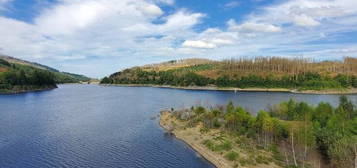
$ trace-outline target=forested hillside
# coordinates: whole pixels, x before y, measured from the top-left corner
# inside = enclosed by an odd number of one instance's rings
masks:
[[[307,90],[338,89],[357,87],[357,58],[347,57],[342,61],[328,61],[318,62],[308,59],[296,58],[292,59],[276,57],[270,58],[240,59],[235,59],[219,61],[214,61],[199,59],[194,59],[171,61],[160,64],[149,65],[127,69],[113,74],[103,79],[101,83],[118,84],[151,84],[160,85],[183,86],[211,86],[226,87],[249,88],[255,87],[264,88],[283,88]]]
[[[31,67],[52,72],[54,74],[56,83],[76,83],[82,81],[82,82],[86,82],[92,79],[83,75],[76,74],[65,72],[61,72],[58,70],[45,65],[40,64],[23,60],[8,56],[0,55],[0,59],[4,60],[10,63],[18,65],[22,65]]]
[[[69,83],[90,80],[87,77],[80,75],[65,73],[63,73],[49,67],[46,68],[45,66],[38,64],[34,65],[29,63],[25,61],[21,62],[12,61],[10,62],[2,58],[1,56],[0,61],[0,93],[12,93],[21,92],[29,90],[38,90],[55,88],[57,83]],[[18,60],[11,57],[10,58],[14,60]]]

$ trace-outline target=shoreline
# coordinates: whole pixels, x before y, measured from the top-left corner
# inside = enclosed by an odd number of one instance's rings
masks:
[[[227,134],[223,133],[218,129],[213,129],[206,133],[202,133],[203,125],[199,124],[194,127],[185,127],[185,121],[181,121],[172,115],[170,111],[161,111],[160,116],[159,125],[168,133],[174,136],[174,138],[183,142],[187,145],[193,150],[201,157],[210,163],[217,168],[233,168],[238,166],[245,168],[281,168],[282,166],[277,165],[275,161],[265,162],[257,162],[256,159],[251,160],[251,155],[255,156],[262,154],[267,157],[271,157],[271,153],[265,151],[257,150],[254,152],[258,152],[261,154],[254,153],[246,153],[249,151],[242,148],[237,144],[232,144],[231,149],[224,151],[216,151],[211,149],[206,146],[205,141],[216,141],[213,139],[220,137],[220,138],[225,137],[228,141],[233,141],[232,137]],[[237,156],[238,158],[231,160],[227,159],[227,154],[233,151],[238,152]],[[242,161],[245,162],[243,165]]]
[[[191,86],[185,87],[166,85],[141,84],[98,84],[100,85],[107,86],[111,86],[132,87],[143,87],[164,88],[174,89],[189,90],[193,90],[214,91],[224,91],[245,92],[278,92],[293,93],[300,94],[331,95],[344,95],[357,94],[357,88],[351,89],[340,90],[336,89],[320,90],[305,90],[299,91],[295,89],[279,88],[241,88],[227,87],[221,88],[223,87],[209,86]]]
[[[210,163],[217,168],[226,168],[230,166],[229,164],[224,162],[225,161],[218,159],[220,158],[215,157],[213,152],[211,152],[206,149],[199,143],[192,141],[191,141],[181,134],[175,131],[176,130],[170,131],[170,127],[167,122],[166,124],[165,121],[171,115],[167,112],[162,112],[160,116],[159,124],[165,131],[170,133],[175,136],[175,138],[183,142],[187,145],[192,149],[204,159]]]
[[[47,91],[52,90],[58,88],[57,86],[47,86],[43,88],[30,89],[26,90],[21,89],[23,90],[5,90],[8,92],[0,92],[0,95],[12,95],[26,93],[34,92]]]

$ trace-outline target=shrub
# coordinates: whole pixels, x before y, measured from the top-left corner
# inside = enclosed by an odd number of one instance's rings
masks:
[[[213,127],[216,128],[220,128],[221,127],[221,123],[219,122],[217,118],[215,119],[214,119],[213,123]]]
[[[232,145],[230,141],[227,140],[225,141],[221,144],[219,145],[222,150],[224,150],[228,151],[232,149]]]
[[[238,160],[236,159],[240,156],[239,155],[238,153],[234,151],[231,151],[227,153],[224,157],[228,160],[233,161]]]
[[[207,148],[213,151],[215,151],[215,144],[210,140],[204,140],[203,143]]]

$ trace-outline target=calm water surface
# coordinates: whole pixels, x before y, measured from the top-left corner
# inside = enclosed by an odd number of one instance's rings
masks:
[[[311,95],[284,93],[247,92],[205,91],[198,91],[140,87],[110,87],[91,85],[60,85],[58,89],[50,91],[12,95],[0,95],[0,168],[24,168],[31,167],[35,168],[58,167],[101,167],[144,168],[209,168],[214,167],[199,156],[185,144],[170,136],[166,136],[158,124],[158,120],[149,119],[159,114],[160,110],[166,108],[181,108],[199,104],[207,106],[214,104],[226,104],[231,99],[236,105],[240,105],[248,109],[253,113],[270,105],[292,98],[301,101],[306,101],[313,105],[323,100],[334,105],[338,104],[338,95]],[[350,96],[353,101],[357,103],[357,95]]]

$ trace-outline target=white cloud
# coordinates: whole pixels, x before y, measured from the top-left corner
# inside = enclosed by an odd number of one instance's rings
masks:
[[[225,7],[223,8],[229,9],[238,7],[240,4],[240,2],[238,1],[231,1],[223,5]]]
[[[239,56],[276,55],[288,55],[301,54],[315,57],[319,55],[328,56],[349,55],[356,56],[356,45],[339,44],[333,39],[338,37],[340,33],[353,32],[357,26],[357,0],[289,0],[261,8],[244,17],[238,23],[232,19],[228,21],[226,27],[208,27],[205,31],[197,32],[196,26],[203,22],[207,14],[190,11],[172,6],[173,10],[168,13],[161,7],[167,5],[175,5],[174,0],[58,0],[57,4],[40,12],[31,23],[0,16],[0,44],[1,52],[9,55],[59,66],[55,67],[74,72],[85,72],[90,75],[99,76],[110,74],[118,69],[135,65],[188,57],[199,57],[215,59]],[[91,63],[96,64],[100,69],[92,70]],[[322,39],[330,44],[316,44]],[[69,66],[58,67],[65,63]],[[91,61],[91,57],[99,58]],[[76,71],[76,67],[81,67]]]
[[[303,14],[304,15],[298,15],[294,17],[294,23],[299,26],[315,26],[320,25],[320,23],[312,18],[313,17],[309,17]]]
[[[184,47],[199,48],[210,49],[218,47],[215,44],[206,42],[205,41],[195,40],[197,41],[191,40],[187,40],[181,45]]]
[[[162,5],[174,5],[174,1],[170,0],[65,0],[59,0],[57,4],[49,8],[42,10],[32,23],[28,23],[21,21],[0,16],[0,44],[1,52],[5,54],[33,61],[37,61],[41,60],[41,63],[47,63],[60,62],[68,60],[79,60],[86,61],[93,56],[102,59],[115,59],[119,62],[128,62],[129,57],[140,62],[142,56],[153,57],[159,55],[174,55],[188,53],[189,49],[182,49],[174,45],[178,41],[186,40],[196,34],[192,27],[202,22],[200,21],[205,15],[201,13],[190,12],[185,9],[179,9],[163,17],[164,11],[159,7],[158,3]],[[98,72],[88,72],[100,76],[97,74],[110,73],[114,69]],[[160,21],[156,24],[154,21]]]
[[[233,40],[218,38],[214,38],[210,41],[214,44],[223,45],[227,45],[235,43],[232,41]]]
[[[49,9],[44,12],[41,16],[35,19],[35,22],[40,29],[40,31],[49,35],[64,34],[72,33],[79,29],[84,28],[96,22],[100,17],[104,15],[108,8],[103,4],[93,1],[88,1],[83,3],[77,2],[66,4],[62,4],[57,6],[53,9]]]
[[[228,29],[232,31],[252,32],[259,32],[272,33],[281,31],[281,28],[271,24],[261,23],[247,22],[239,25],[232,19],[228,21],[229,28]]]
[[[175,1],[174,3],[174,0],[150,0],[154,3],[161,3],[169,5],[174,5]]]
[[[322,22],[339,20],[343,17],[345,17],[357,14],[357,1],[353,0],[291,0],[285,2],[264,8],[259,14],[253,14],[249,16],[249,20],[253,20],[256,22],[265,22],[275,24],[281,24],[292,23],[296,24],[300,26],[308,26],[317,25]]]
[[[191,33],[191,28],[195,25],[200,23],[200,20],[206,15],[199,13],[191,13],[184,10],[180,10],[175,13],[171,15],[167,16],[161,19],[165,22],[162,24],[153,24],[149,21],[139,22],[134,22],[130,24],[128,24],[127,28],[126,26],[122,26],[122,30],[140,35],[157,34],[165,35],[184,36],[188,33]],[[179,35],[175,33],[180,32]]]
[[[166,18],[167,22],[161,26],[160,25],[160,29],[169,30],[177,29],[177,28],[181,29],[185,29],[190,28],[194,25],[198,24],[200,21],[205,15],[201,13],[188,13],[187,11],[181,10],[174,14],[169,16]]]
[[[139,10],[143,11],[143,14],[151,16],[159,16],[163,14],[163,12],[158,6],[151,4],[147,4],[149,5],[141,6],[140,5]]]

